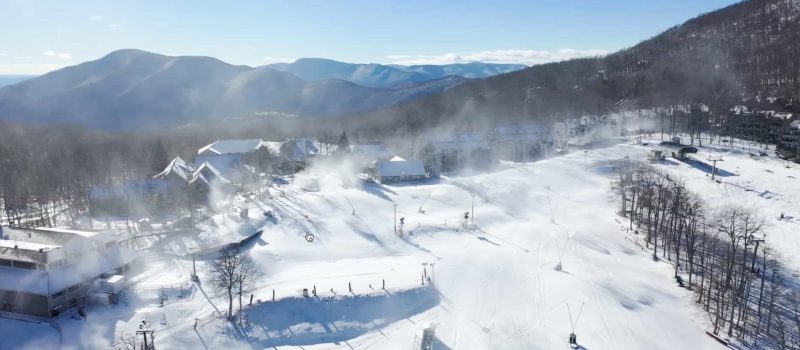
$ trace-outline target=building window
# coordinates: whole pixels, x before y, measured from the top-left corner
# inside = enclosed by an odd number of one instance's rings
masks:
[[[36,265],[35,263],[19,261],[14,261],[14,267],[18,268],[27,269],[36,270]]]

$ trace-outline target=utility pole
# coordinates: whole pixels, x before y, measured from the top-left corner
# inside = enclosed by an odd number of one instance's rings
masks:
[[[394,211],[394,233],[397,234],[397,215],[396,211],[397,203],[393,203]]]
[[[474,230],[474,215],[475,217],[474,208],[474,201],[475,195],[473,192],[472,196],[472,200],[471,217],[471,224],[473,227]]]
[[[190,249],[192,256],[192,264],[193,270],[192,275],[191,277],[193,281],[197,281],[199,280],[198,276],[196,272],[196,255],[197,247],[192,247]]]

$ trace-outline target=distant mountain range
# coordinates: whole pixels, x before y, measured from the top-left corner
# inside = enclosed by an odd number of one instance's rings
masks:
[[[460,64],[438,65],[414,65],[410,66],[373,64],[359,64],[347,63],[321,58],[301,58],[292,63],[278,63],[267,66],[271,68],[292,74],[304,80],[313,81],[332,79],[346,80],[366,87],[385,88],[403,87],[451,76],[458,76],[471,79],[479,79],[499,74],[506,73],[526,68],[528,66],[516,64],[497,64],[476,62]]]
[[[254,67],[232,65],[210,57],[181,56],[175,57],[130,49],[116,51],[100,59],[65,68],[0,88],[0,119],[23,122],[74,124],[109,130],[133,130],[174,126],[189,122],[245,116],[263,112],[282,112],[314,117],[329,117],[371,111],[446,90],[467,81],[469,77],[479,77],[523,67],[477,63],[445,66],[417,66],[407,67],[372,64],[352,64],[320,59],[302,59],[289,64]]]
[[[15,84],[22,81],[36,77],[32,75],[0,75],[0,87]]]
[[[25,122],[74,124],[109,130],[132,130],[167,127],[192,122],[244,116],[273,111],[295,114],[306,117],[327,117],[371,111],[446,90],[467,81],[469,77],[478,77],[515,68],[511,66],[478,63],[437,67],[433,66],[388,66],[372,64],[360,65],[320,59],[302,59],[290,64],[253,67],[232,65],[210,57],[182,56],[173,57],[137,50],[127,49],[113,52],[100,59],[65,68],[0,88],[0,119]]]

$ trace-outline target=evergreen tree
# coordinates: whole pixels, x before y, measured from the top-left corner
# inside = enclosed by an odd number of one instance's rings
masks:
[[[339,151],[346,152],[349,150],[349,145],[350,145],[346,132],[343,132],[340,136],[337,144],[338,148]]]

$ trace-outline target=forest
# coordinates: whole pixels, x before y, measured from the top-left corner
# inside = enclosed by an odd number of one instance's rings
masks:
[[[688,190],[682,181],[645,164],[625,159],[617,162],[613,189],[620,203],[620,215],[627,218],[628,239],[652,253],[653,260],[669,262],[674,268],[674,276],[678,285],[694,291],[695,301],[707,315],[711,325],[711,332],[721,338],[735,338],[749,348],[766,348],[799,349],[800,343],[800,291],[785,267],[781,265],[779,256],[772,252],[764,234],[765,220],[749,208],[733,205],[714,207]]]

